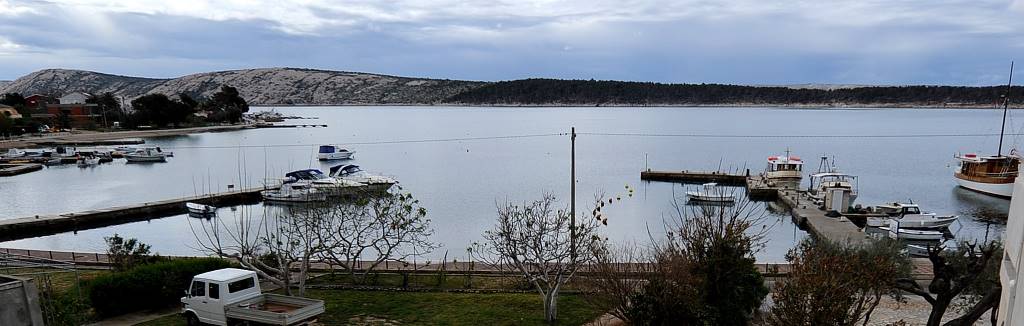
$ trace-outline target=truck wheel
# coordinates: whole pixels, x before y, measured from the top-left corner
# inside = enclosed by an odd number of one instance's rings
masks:
[[[186,317],[187,325],[190,326],[201,326],[202,324],[199,320],[197,316],[193,313],[189,312],[191,313],[187,313],[185,317]]]

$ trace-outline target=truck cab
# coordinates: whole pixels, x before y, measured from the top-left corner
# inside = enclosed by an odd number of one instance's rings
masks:
[[[228,320],[225,313],[226,307],[232,304],[260,296],[261,292],[256,273],[252,271],[233,268],[227,268],[204,273],[194,276],[185,297],[181,298],[184,313],[190,325],[194,325],[198,322],[215,325],[227,325]]]

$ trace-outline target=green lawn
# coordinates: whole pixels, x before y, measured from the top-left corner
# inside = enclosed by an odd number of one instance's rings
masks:
[[[346,324],[354,318],[368,317],[376,319],[394,320],[406,325],[543,325],[543,309],[540,294],[480,294],[428,292],[357,291],[353,290],[310,290],[307,296],[325,300],[327,312],[321,316],[321,321],[330,325]],[[561,295],[559,302],[559,325],[579,325],[594,319],[601,313],[588,305],[579,295]],[[149,322],[142,325],[184,325],[184,319],[175,315]]]

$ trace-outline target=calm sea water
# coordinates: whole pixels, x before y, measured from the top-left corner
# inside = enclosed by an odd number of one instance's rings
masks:
[[[687,190],[682,185],[640,182],[639,172],[647,167],[666,170],[709,169],[762,171],[766,156],[789,151],[806,159],[806,170],[814,171],[819,155],[833,156],[843,171],[861,176],[859,204],[912,200],[930,211],[962,215],[951,231],[960,239],[999,238],[1010,201],[986,196],[955,187],[951,178],[954,152],[995,152],[999,137],[826,138],[818,137],[780,137],[794,135],[886,135],[999,133],[1000,110],[829,109],[699,108],[461,108],[439,107],[292,107],[275,109],[283,114],[319,118],[315,120],[290,120],[286,123],[326,123],[328,128],[262,129],[147,139],[148,143],[176,153],[167,164],[126,164],[122,160],[92,168],[64,166],[0,180],[0,219],[101,208],[225,190],[228,184],[257,186],[266,178],[279,177],[290,170],[330,167],[315,160],[315,145],[330,143],[348,144],[356,152],[354,162],[367,170],[393,176],[427,208],[435,229],[434,240],[445,246],[426,257],[459,256],[493,224],[497,202],[537,199],[546,191],[559,196],[566,205],[570,184],[570,139],[564,134],[574,125],[578,133],[577,146],[578,205],[586,212],[594,193],[623,194],[627,184],[637,191],[605,212],[611,223],[602,231],[615,241],[647,242],[649,235],[660,236],[664,221],[673,217],[672,199]],[[162,254],[199,255],[187,216],[173,216],[109,227],[1,243],[5,247],[35,249],[103,251],[103,237],[116,233],[140,239]],[[792,224],[788,215],[772,213],[764,202],[755,207],[765,212],[768,224],[774,224],[766,248],[757,255],[764,262],[781,262],[786,251],[807,235]],[[261,213],[260,205],[235,211],[220,209],[218,218],[229,219],[244,211]],[[751,137],[684,137],[678,135],[742,135]],[[1011,120],[1008,130],[1016,132],[1021,128]],[[1018,142],[1012,137],[1006,139],[1010,147]]]

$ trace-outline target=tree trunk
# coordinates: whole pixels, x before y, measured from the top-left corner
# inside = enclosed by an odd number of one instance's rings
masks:
[[[553,324],[557,317],[557,303],[558,291],[552,290],[546,294],[544,303],[545,307],[545,319],[549,324]]]
[[[1001,286],[997,286],[992,289],[964,315],[953,320],[945,324],[945,326],[961,326],[972,325],[984,315],[984,313],[998,306],[1001,293]],[[993,315],[995,314],[993,310]]]
[[[942,318],[946,311],[950,302],[949,300],[944,300],[937,298],[936,302],[932,306],[932,310],[930,314],[928,319],[927,326],[939,326]]]

